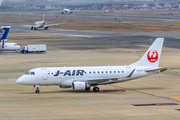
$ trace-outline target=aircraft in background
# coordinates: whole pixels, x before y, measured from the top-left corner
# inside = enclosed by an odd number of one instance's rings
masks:
[[[7,37],[10,29],[12,27],[10,26],[3,26],[1,27],[0,36],[1,41],[0,45],[0,49],[4,50],[2,51],[13,50],[19,50],[20,48],[20,46],[15,43],[4,43],[4,41],[7,41]]]
[[[45,30],[46,30],[51,26],[59,25],[61,23],[51,24],[47,25],[45,24],[50,22],[45,22],[44,19],[44,12],[43,15],[43,20],[41,21],[34,22],[36,23],[33,25],[23,25],[24,27],[28,27],[32,30],[38,30],[40,28],[44,29]]]
[[[69,9],[65,9],[65,7],[61,13],[62,14],[72,14],[74,12]]]
[[[59,85],[60,88],[73,88],[73,90],[78,90],[89,91],[92,86],[94,87],[92,91],[97,92],[99,91],[98,85],[114,84],[115,83],[123,82],[154,74],[156,74],[167,70],[168,68],[157,67],[159,66],[160,58],[164,40],[164,38],[157,38],[154,42],[139,61],[136,62],[127,66],[106,66],[88,67],[90,66],[84,67],[51,67],[37,68],[30,70],[19,78],[16,82],[20,84],[27,85],[32,85],[37,89],[35,93],[39,93],[39,86],[55,85]]]

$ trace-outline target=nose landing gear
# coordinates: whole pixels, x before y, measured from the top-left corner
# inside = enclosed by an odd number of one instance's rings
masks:
[[[40,93],[39,86],[40,85],[34,85],[34,86],[36,89],[35,93],[36,91],[36,93]]]

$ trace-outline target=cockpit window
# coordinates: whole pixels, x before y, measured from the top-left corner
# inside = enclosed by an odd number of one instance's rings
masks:
[[[28,73],[24,73],[27,75],[35,75],[35,72],[26,72]]]

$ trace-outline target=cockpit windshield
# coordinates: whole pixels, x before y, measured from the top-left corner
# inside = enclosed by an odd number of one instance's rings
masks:
[[[33,72],[30,71],[24,74],[28,75],[35,75],[35,72],[34,72]]]

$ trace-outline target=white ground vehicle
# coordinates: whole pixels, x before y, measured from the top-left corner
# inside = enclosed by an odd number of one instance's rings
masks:
[[[21,48],[21,52],[25,54],[26,53],[39,52],[37,53],[46,52],[46,44],[35,44],[37,45],[32,45],[22,46]]]

